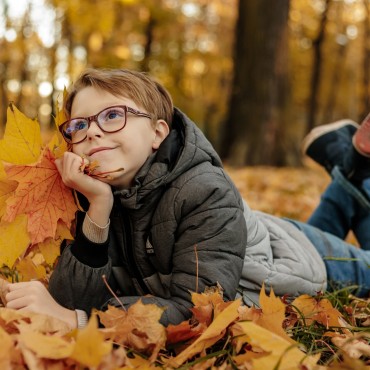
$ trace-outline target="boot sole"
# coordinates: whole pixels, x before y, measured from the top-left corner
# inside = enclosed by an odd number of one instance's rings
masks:
[[[302,155],[306,155],[306,152],[308,148],[312,143],[314,141],[325,134],[330,132],[341,128],[345,126],[351,125],[357,129],[361,126],[356,122],[352,120],[348,119],[341,119],[343,120],[336,121],[332,123],[321,125],[311,130],[311,131],[304,139],[302,143],[301,152],[302,150]]]
[[[361,124],[360,128],[353,137],[352,139],[352,143],[356,150],[362,155],[369,158],[370,156],[370,113],[363,121]]]

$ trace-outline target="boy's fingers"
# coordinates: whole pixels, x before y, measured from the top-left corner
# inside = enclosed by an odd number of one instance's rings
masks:
[[[62,159],[60,158],[57,159],[56,158],[54,162],[57,168],[59,173],[61,173],[62,169]]]

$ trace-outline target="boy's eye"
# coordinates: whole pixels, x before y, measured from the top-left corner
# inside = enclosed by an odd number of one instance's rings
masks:
[[[67,130],[68,133],[72,133],[77,131],[85,129],[87,126],[87,122],[82,120],[78,121],[72,121]]]
[[[121,119],[122,117],[123,119],[125,115],[125,111],[122,109],[112,109],[105,112],[104,113],[104,117],[103,117],[105,121]]]

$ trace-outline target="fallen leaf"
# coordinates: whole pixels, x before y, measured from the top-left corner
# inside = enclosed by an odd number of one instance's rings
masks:
[[[262,311],[261,315],[255,320],[255,323],[268,330],[280,336],[286,340],[291,343],[297,343],[287,335],[283,328],[283,323],[285,319],[285,309],[286,307],[279,297],[276,297],[272,288],[271,287],[270,296],[267,296],[263,285],[260,292],[259,300]]]
[[[8,107],[7,114],[7,121],[4,136],[2,140],[0,140],[0,159],[6,162],[16,164],[27,164],[36,162],[41,153],[41,147],[42,143],[41,141],[40,124],[35,120],[31,120],[22,113],[12,104]]]
[[[27,215],[18,215],[11,223],[3,222],[0,223],[0,265],[4,264],[10,267],[12,267],[19,256],[26,251],[27,247],[29,246],[30,240],[27,230]]]
[[[16,268],[18,272],[21,276],[20,281],[24,281],[39,280],[44,279],[46,276],[46,271],[44,266],[35,264],[30,256],[27,256],[23,258],[16,264]]]
[[[312,324],[315,321],[319,322],[327,328],[330,326],[336,326],[340,328],[343,317],[341,313],[336,309],[332,305],[328,299],[317,299],[313,297],[306,295],[301,295],[292,302],[292,306],[299,316],[301,320],[304,320],[305,324],[308,326]],[[304,317],[300,317],[301,314]]]
[[[57,360],[69,357],[72,353],[74,349],[74,342],[69,342],[65,339],[55,335],[52,336],[43,334],[38,332],[27,331],[19,334],[18,339],[26,348],[32,350],[38,357]]]
[[[301,363],[307,366],[313,366],[317,363],[319,356],[308,356],[303,352],[298,349],[298,343],[295,345],[284,338],[252,322],[239,322],[233,325],[236,326],[249,337],[249,342],[252,346],[256,345],[260,348],[269,353],[269,355],[251,359],[253,366],[253,370],[279,369],[290,370],[297,370],[297,364]]]
[[[40,244],[39,242],[36,246],[44,258],[46,263],[52,266],[56,259],[60,254],[60,241],[57,241],[52,238],[48,238]]]
[[[200,336],[200,334],[206,330],[207,326],[199,323],[193,324],[189,321],[184,321],[179,324],[175,325],[171,324],[167,326],[166,331],[167,340],[166,342],[167,346],[173,344],[181,344],[190,340],[196,337]]]
[[[102,332],[98,330],[98,323],[97,318],[95,313],[90,318],[87,326],[81,330],[77,331],[76,342],[73,352],[70,357],[78,362],[83,365],[87,366],[96,367],[100,364],[103,359],[103,357],[109,354],[112,348],[112,343],[104,340],[104,336]]]
[[[166,338],[166,332],[164,326],[158,322],[163,313],[163,309],[153,304],[143,304],[140,300],[129,307],[127,311],[110,306],[107,311],[98,313],[101,323],[107,328],[112,328],[113,330],[107,333],[109,338],[116,342],[144,352],[147,352],[151,354],[150,360],[153,361],[157,356],[160,349],[165,348]]]
[[[63,335],[70,332],[70,328],[65,322],[53,317],[42,314],[32,312],[20,311],[3,307],[0,307],[0,319],[7,325],[13,324],[10,326],[17,328],[17,332],[26,331],[31,331],[43,333],[50,333],[59,335]]]
[[[350,357],[355,359],[359,359],[362,356],[370,357],[370,346],[368,342],[370,338],[370,334],[363,334],[359,333],[356,335],[351,334],[344,335],[336,335],[331,338],[331,341]],[[365,339],[367,335],[367,340]]]
[[[240,299],[231,302],[231,303],[224,311],[220,313],[200,337],[195,341],[191,344],[183,351],[175,357],[171,358],[166,361],[168,366],[179,366],[183,364],[186,360],[191,359],[195,355],[203,351],[218,341],[224,334],[226,329],[231,323],[237,319],[238,315],[238,309],[241,303]]]
[[[5,221],[12,222],[18,214],[27,214],[29,218],[28,221],[28,231],[31,237],[31,243],[36,244],[42,242],[49,237],[55,237],[58,220],[62,220],[69,228],[75,215],[75,211],[77,210],[71,190],[65,186],[54,163],[54,158],[48,148],[46,148],[39,162],[33,165],[17,166],[11,165],[6,168],[8,179],[17,181],[19,184],[14,195],[7,200],[7,211],[3,218]]]
[[[0,327],[0,344],[1,342],[0,349],[0,369],[5,370],[10,370],[11,368],[11,351],[13,347],[13,341],[10,335],[7,333]]]

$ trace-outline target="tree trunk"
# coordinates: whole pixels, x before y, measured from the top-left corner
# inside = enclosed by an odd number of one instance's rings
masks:
[[[224,160],[233,165],[283,165],[286,161],[286,148],[284,148],[284,127],[287,111],[286,106],[289,98],[288,59],[287,25],[289,10],[289,0],[272,1],[268,0],[239,0],[239,16],[237,21],[236,30],[234,60],[234,77],[228,116],[224,128],[220,153]]]
[[[325,10],[322,15],[321,22],[318,34],[316,38],[313,42],[313,50],[314,54],[312,74],[311,81],[311,88],[309,101],[308,106],[308,116],[306,128],[306,134],[315,126],[315,121],[317,109],[317,101],[319,90],[319,85],[321,76],[322,56],[322,45],[324,41],[325,35],[325,30],[327,22],[327,17],[329,5],[331,0],[326,0]]]

